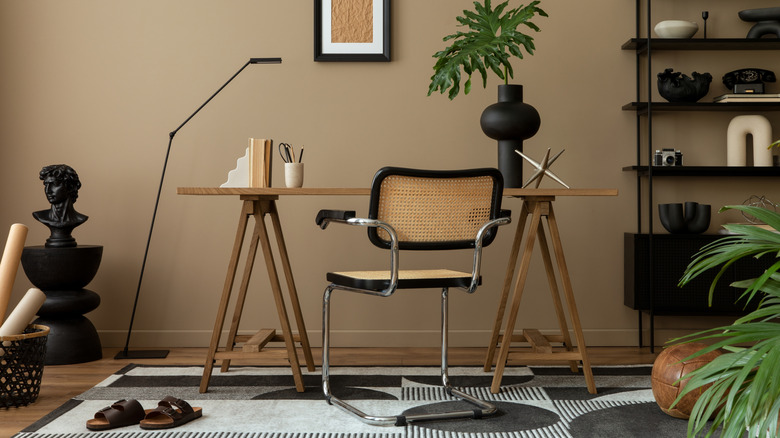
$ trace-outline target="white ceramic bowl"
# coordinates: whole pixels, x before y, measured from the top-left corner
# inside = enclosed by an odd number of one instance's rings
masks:
[[[666,20],[658,23],[654,28],[655,33],[661,38],[691,38],[698,30],[698,24],[692,22],[681,20]]]

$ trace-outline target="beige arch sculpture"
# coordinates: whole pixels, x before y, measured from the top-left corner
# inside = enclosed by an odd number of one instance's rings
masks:
[[[747,135],[750,134],[753,138],[753,166],[773,166],[772,152],[768,147],[772,142],[772,128],[768,119],[761,115],[742,115],[733,118],[728,127],[727,134],[727,166],[747,166]]]

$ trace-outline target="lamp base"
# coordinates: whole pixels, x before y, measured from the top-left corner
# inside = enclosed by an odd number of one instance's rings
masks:
[[[167,357],[169,350],[135,350],[137,351],[120,350],[114,357],[115,360],[122,359],[162,359]]]

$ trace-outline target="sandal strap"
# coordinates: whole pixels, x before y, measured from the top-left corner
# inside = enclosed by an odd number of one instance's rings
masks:
[[[94,419],[105,418],[109,424],[114,424],[127,421],[134,418],[137,422],[144,418],[145,411],[137,401],[132,399],[128,400],[123,399],[115,402],[110,406],[105,407],[94,414]]]
[[[189,403],[182,399],[176,398],[171,396],[166,396],[163,400],[162,399],[158,405],[164,402],[169,406],[176,408],[184,414],[189,414],[193,412],[193,409]]]
[[[178,420],[185,416],[193,413],[193,410],[189,403],[184,400],[169,396],[168,396],[158,402],[158,406],[152,411],[145,415],[147,419],[155,417],[155,416],[164,415],[174,420]]]

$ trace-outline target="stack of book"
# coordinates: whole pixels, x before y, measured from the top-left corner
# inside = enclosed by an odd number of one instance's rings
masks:
[[[780,94],[770,94],[767,93],[763,94],[725,94],[714,98],[714,102],[721,103],[746,103],[769,102],[780,102]]]

